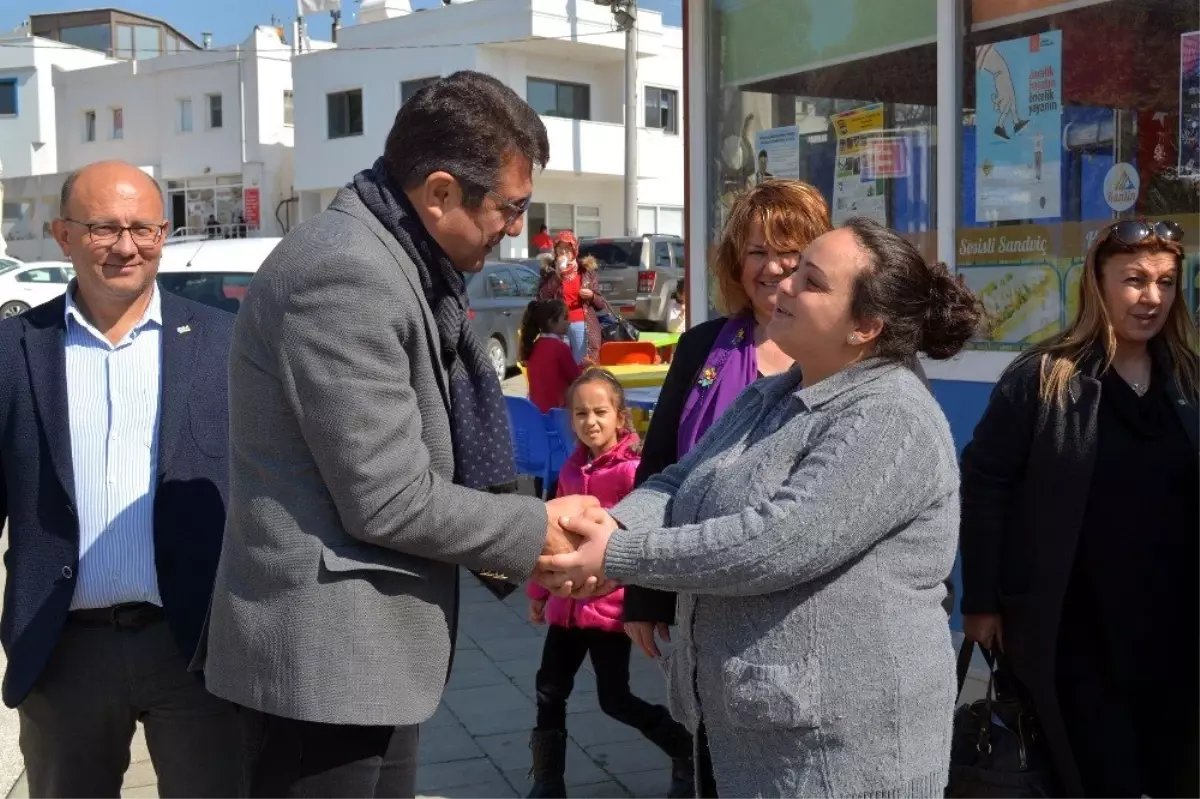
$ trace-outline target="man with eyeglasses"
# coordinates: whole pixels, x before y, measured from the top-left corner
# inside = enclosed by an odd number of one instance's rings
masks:
[[[240,729],[233,705],[210,694],[188,666],[201,632],[219,556],[228,490],[227,439],[227,367],[233,316],[160,291],[156,279],[167,224],[159,185],[133,164],[99,162],[72,173],[63,184],[60,213],[52,232],[77,274],[62,297],[0,323],[0,523],[8,522],[7,584],[0,637],[9,659],[3,686],[3,702],[17,708],[30,796],[119,796],[137,722],[142,721],[161,796],[234,796],[240,794],[242,759]]]
[[[342,189],[327,210],[293,229],[261,266],[243,301],[235,330],[230,369],[231,499],[204,660],[209,690],[242,706],[250,760],[249,793],[256,796],[413,796],[418,724],[434,714],[447,677],[458,626],[458,566],[519,583],[532,575],[539,555],[572,548],[557,520],[596,503],[577,498],[544,502],[518,494],[505,401],[485,349],[469,328],[466,283],[506,236],[520,236],[536,169],[550,157],[546,129],[536,112],[512,90],[487,74],[460,72],[421,88],[398,112],[381,158]]]

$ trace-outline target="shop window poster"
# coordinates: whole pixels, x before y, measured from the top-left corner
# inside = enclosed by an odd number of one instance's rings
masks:
[[[755,151],[756,155],[754,184],[759,185],[764,181],[772,178],[799,180],[800,176],[799,134],[797,126],[792,125],[759,131],[755,136]]]
[[[887,225],[886,186],[885,180],[872,173],[870,142],[881,137],[884,129],[884,109],[882,104],[876,103],[836,114],[832,118],[837,138],[837,144],[831,217],[834,224],[839,225],[853,217],[866,217]]]
[[[1179,135],[1179,169],[1181,176],[1200,177],[1200,32],[1191,32],[1181,35],[1181,57]]]
[[[1051,31],[1023,38],[981,45],[976,48],[976,175],[975,218],[980,222],[1056,219],[1061,215],[1061,127],[1062,105],[1061,82],[1061,31]]]

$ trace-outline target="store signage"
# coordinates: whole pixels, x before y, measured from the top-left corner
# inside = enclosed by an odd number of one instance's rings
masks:
[[[257,188],[247,188],[244,193],[244,215],[247,226],[252,229],[257,229],[260,225],[260,190]]]
[[[1137,170],[1130,163],[1120,162],[1111,167],[1106,175],[1103,186],[1104,198],[1109,207],[1118,212],[1126,211],[1135,205],[1139,195],[1140,179]]]

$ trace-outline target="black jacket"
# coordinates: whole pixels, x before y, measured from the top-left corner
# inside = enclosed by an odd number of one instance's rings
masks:
[[[1039,399],[1040,357],[1023,357],[1013,364],[998,382],[962,458],[962,501],[960,539],[963,584],[962,613],[1001,613],[1004,627],[1004,650],[1013,671],[1034,702],[1066,794],[1072,796],[1082,794],[1057,700],[1055,653],[1062,607],[1073,567],[1095,461],[1103,358],[1094,354],[1071,380],[1065,405],[1043,404]],[[1200,451],[1196,399],[1181,397],[1173,380],[1165,387],[1194,449]],[[1164,347],[1153,346],[1158,371],[1171,373]]]
[[[64,298],[60,297],[17,317],[0,321],[0,453],[0,528],[7,518],[10,540],[5,560],[7,572],[0,636],[9,661],[3,684],[3,702],[12,708],[21,703],[39,678],[59,638],[73,598],[79,567],[79,523],[75,508],[66,384]],[[163,292],[161,296],[162,328],[161,404],[157,485],[153,509],[155,564],[166,619],[185,661],[193,656],[210,600],[222,541],[228,492],[228,360],[234,315]]]
[[[643,444],[640,465],[635,476],[635,487],[677,462],[678,433],[682,414],[687,398],[721,330],[727,321],[725,316],[702,323],[683,334],[678,343],[662,388]],[[673,624],[675,620],[675,593],[628,585],[624,595],[624,620]]]

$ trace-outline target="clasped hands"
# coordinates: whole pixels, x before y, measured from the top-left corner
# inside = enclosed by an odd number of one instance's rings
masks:
[[[619,585],[604,576],[604,560],[608,541],[618,525],[593,496],[565,496],[546,502],[547,520],[546,542],[533,576],[535,581],[555,595],[577,598],[597,597],[610,593]]]

